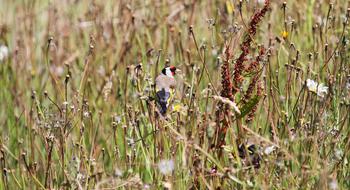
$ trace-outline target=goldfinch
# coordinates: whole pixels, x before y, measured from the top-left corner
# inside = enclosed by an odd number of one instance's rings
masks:
[[[176,67],[172,66],[168,67],[165,67],[162,71],[160,75],[156,77],[155,83],[156,85],[156,98],[159,108],[160,114],[165,115],[170,98],[172,93],[171,91],[176,85],[176,81],[174,77],[176,73],[176,71],[179,71]]]

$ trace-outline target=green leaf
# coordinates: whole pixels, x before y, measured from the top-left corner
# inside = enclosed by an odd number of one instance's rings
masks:
[[[252,98],[245,104],[240,108],[241,114],[239,117],[240,118],[242,118],[250,112],[255,106],[256,105],[257,105],[261,97],[259,96],[255,96]]]

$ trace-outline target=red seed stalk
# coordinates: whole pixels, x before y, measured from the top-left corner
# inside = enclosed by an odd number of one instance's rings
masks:
[[[229,106],[228,106],[221,102],[219,102],[218,108],[216,112],[217,124],[216,132],[216,136],[217,138],[215,143],[216,143],[215,147],[219,149],[219,155],[221,152],[221,148],[225,143],[225,138],[227,130],[230,124],[230,118],[231,112]],[[224,52],[225,53],[225,57],[224,62],[221,67],[221,76],[222,80],[221,81],[222,89],[220,93],[221,97],[227,98],[232,101],[234,100],[233,96],[232,91],[233,86],[230,74],[230,65],[229,60],[230,60],[232,56],[228,45],[226,48]]]
[[[251,39],[255,36],[258,25],[269,9],[270,4],[270,0],[266,0],[264,6],[261,10],[257,12],[253,15],[248,27],[248,30],[244,40],[241,45],[241,51],[242,51],[234,66],[234,71],[233,76],[234,82],[233,91],[233,95],[235,95],[238,91],[243,81],[242,73],[244,70],[244,62],[248,59],[246,58],[250,51],[251,43],[253,39]]]
[[[249,66],[246,70],[249,74],[250,73],[254,74],[253,78],[252,78],[247,90],[242,100],[243,103],[247,103],[248,101],[251,97],[258,81],[259,81],[260,75],[259,71],[260,67],[260,63],[263,59],[263,57],[265,53],[265,48],[263,47],[261,47],[259,53],[259,54],[256,58]]]

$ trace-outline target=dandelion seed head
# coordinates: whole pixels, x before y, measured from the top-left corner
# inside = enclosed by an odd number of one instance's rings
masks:
[[[123,173],[119,168],[115,168],[114,173],[115,176],[117,177],[121,177]]]
[[[273,144],[272,146],[269,146],[265,148],[264,153],[266,155],[268,155],[272,153],[276,148]]]
[[[163,175],[167,175],[172,173],[174,169],[174,165],[175,165],[173,160],[161,160],[158,164],[158,168],[161,174],[162,173]]]
[[[343,156],[343,151],[339,149],[336,149],[334,154],[337,160],[341,160]]]
[[[309,91],[316,93],[319,97],[323,98],[328,92],[328,87],[321,83],[319,84],[313,80],[309,79],[307,79],[306,84]]]
[[[4,45],[0,45],[0,62],[4,61],[8,56],[9,52],[8,47],[7,47]]]
[[[329,189],[333,190],[337,190],[338,188],[338,184],[336,179],[332,179],[332,180],[329,184]]]
[[[317,91],[317,82],[314,81],[310,79],[307,79],[307,84],[306,84],[310,92],[311,91],[316,93]]]
[[[88,111],[85,111],[83,114],[84,117],[88,118],[90,115]]]
[[[116,115],[113,116],[114,122],[118,123],[117,124],[121,123],[121,119],[122,119],[120,116]]]
[[[323,85],[324,84],[320,84],[317,90],[317,95],[323,98],[325,94],[326,95],[328,92],[328,87]]]

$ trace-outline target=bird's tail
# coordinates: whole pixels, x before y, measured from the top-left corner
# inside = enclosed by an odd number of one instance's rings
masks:
[[[162,115],[165,115],[167,110],[167,103],[165,102],[159,102],[160,112]]]

